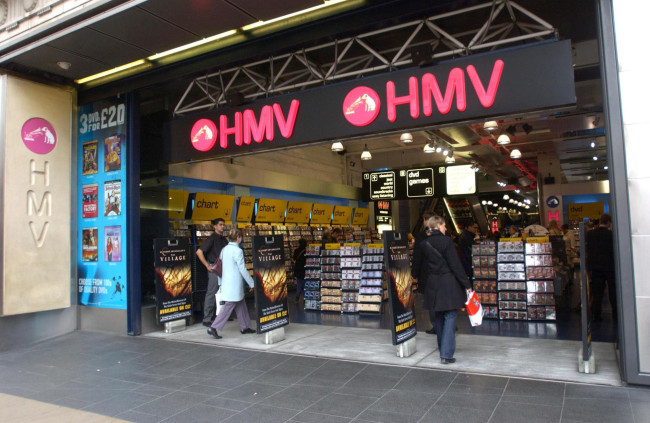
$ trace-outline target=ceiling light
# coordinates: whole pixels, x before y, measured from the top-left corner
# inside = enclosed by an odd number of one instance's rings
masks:
[[[488,131],[493,131],[497,129],[498,129],[498,123],[495,121],[487,121],[486,123],[485,121],[483,128]]]
[[[71,68],[71,63],[69,62],[63,61],[60,61],[56,62],[57,66],[62,69],[67,71],[68,70]]]
[[[423,152],[428,154],[433,153],[437,150],[430,144],[432,143],[428,143],[424,146],[423,151]]]
[[[500,206],[496,203],[497,202],[493,203],[493,206],[498,208]]]
[[[522,155],[519,149],[516,148],[512,150],[510,154],[510,158],[515,159],[519,159],[523,156]]]
[[[604,168],[604,170],[608,170],[608,166],[604,166],[603,170]]]
[[[598,160],[598,157],[597,156],[593,156],[593,160],[596,161]]]
[[[372,156],[367,147],[367,145],[364,145],[364,149],[361,155],[361,160],[368,160],[372,159]]]
[[[506,193],[503,197],[503,200],[508,200],[509,198],[509,197]]]
[[[400,137],[400,141],[406,144],[412,143],[413,141],[413,137],[411,133],[403,133]]]
[[[530,206],[528,205],[525,206],[526,209],[530,209]]]
[[[337,141],[333,143],[331,147],[331,151],[335,152],[339,152],[344,151],[344,147],[342,143],[339,141]]]
[[[519,189],[515,189],[514,192],[518,194],[522,191]]]
[[[435,148],[435,152],[439,154],[440,153],[442,152],[442,147],[439,145],[438,144]]]
[[[487,201],[485,200],[484,200],[480,203],[483,205],[487,205]]]
[[[510,143],[510,137],[506,134],[502,134],[498,137],[497,142],[497,144],[502,145],[506,145]]]
[[[595,148],[596,146],[596,144],[593,140],[590,145],[591,148]]]
[[[487,205],[491,205],[494,203],[491,201],[487,201]]]
[[[444,149],[442,152],[443,156],[447,156],[449,155],[449,151],[448,149]]]
[[[455,158],[452,156],[448,156],[447,158],[446,156],[445,162],[448,163],[455,163]]]
[[[509,199],[509,203],[513,203],[516,201],[513,199]]]

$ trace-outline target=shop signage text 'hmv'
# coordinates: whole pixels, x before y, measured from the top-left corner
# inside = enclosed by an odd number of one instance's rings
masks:
[[[404,130],[532,111],[565,108],[576,104],[570,41],[557,42],[542,43],[524,48],[511,49],[455,59],[424,68],[414,67],[357,80],[340,83],[256,101],[235,108],[224,108],[194,117],[181,118],[171,122],[172,160],[179,161],[265,150],[326,140],[341,139],[389,131]]]

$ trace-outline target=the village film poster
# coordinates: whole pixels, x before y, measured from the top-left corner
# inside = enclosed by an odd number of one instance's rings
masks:
[[[408,242],[406,233],[391,231],[383,231],[384,243],[384,253],[385,263],[388,279],[389,306],[391,311],[392,319],[391,327],[394,346],[417,336],[414,305],[414,296],[412,286]]]
[[[189,317],[192,313],[191,307],[192,303],[192,287],[190,249],[190,241],[186,238],[176,238],[172,239],[154,239],[155,267],[156,307],[157,323],[162,323]]]
[[[287,301],[287,287],[283,237],[275,234],[275,236],[254,236],[252,241],[253,253],[253,266],[255,285],[255,297],[258,323],[256,332],[260,334],[287,325],[289,321]]]

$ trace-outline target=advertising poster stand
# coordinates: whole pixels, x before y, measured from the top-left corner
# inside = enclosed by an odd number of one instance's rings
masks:
[[[415,316],[414,303],[407,236],[406,232],[385,231],[383,235],[384,241],[384,257],[387,277],[390,313],[392,317],[391,328],[393,344],[397,346],[397,354],[401,357],[406,357],[415,353],[415,337],[417,333]]]
[[[156,304],[156,315],[158,324],[165,324],[165,332],[174,332],[185,329],[185,318],[192,316],[192,288],[190,242],[188,238],[176,238],[172,239],[154,239]]]
[[[284,339],[284,327],[289,323],[287,299],[287,287],[283,235],[273,236],[253,236],[252,241],[252,257],[255,286],[255,299],[257,319],[257,334],[266,334],[265,343],[273,343]]]

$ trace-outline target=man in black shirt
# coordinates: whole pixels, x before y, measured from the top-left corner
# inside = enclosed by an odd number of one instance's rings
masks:
[[[459,244],[460,256],[461,262],[465,271],[465,272],[470,279],[473,277],[472,258],[472,248],[476,234],[479,228],[477,223],[471,223],[465,227],[463,231],[460,236]]]
[[[215,232],[206,239],[196,251],[197,258],[205,266],[208,271],[208,284],[204,304],[203,326],[210,327],[215,316],[216,308],[215,294],[217,293],[219,287],[218,276],[214,273],[210,271],[211,266],[218,258],[221,252],[222,248],[228,244],[228,240],[223,234],[225,223],[223,218],[217,218],[211,222]]]
[[[599,221],[599,226],[586,234],[587,259],[587,269],[591,277],[591,293],[593,296],[593,305],[592,313],[594,321],[602,321],[602,316],[601,311],[605,285],[608,287],[609,300],[611,305],[613,320],[617,321],[617,309],[614,264],[613,237],[611,229],[611,217],[607,214],[603,214]]]

